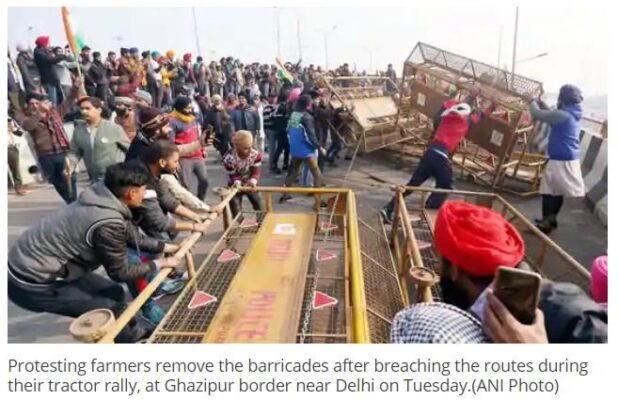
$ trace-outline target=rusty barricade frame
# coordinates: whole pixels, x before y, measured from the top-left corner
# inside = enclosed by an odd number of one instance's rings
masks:
[[[327,89],[331,97],[330,104],[335,108],[342,106],[348,110],[351,120],[346,128],[352,135],[345,135],[340,132],[340,127],[329,126],[332,131],[345,141],[350,141],[349,136],[353,136],[355,140],[361,140],[360,153],[367,153],[402,143],[415,139],[408,133],[416,128],[406,125],[407,120],[400,117],[396,99],[394,99],[395,109],[392,114],[385,115],[369,110],[373,115],[365,121],[354,112],[353,101],[361,99],[390,98],[394,97],[385,90],[386,83],[390,82],[396,93],[396,97],[399,97],[398,85],[388,77],[368,76],[356,76],[352,77],[324,77],[319,81],[319,85]],[[361,82],[365,82],[367,86],[360,86]]]
[[[438,113],[442,104],[449,99],[463,99],[475,87],[482,89],[476,106],[488,107],[493,99],[497,107],[493,114],[471,129],[453,158],[453,162],[460,167],[462,177],[467,173],[472,179],[492,188],[500,189],[524,196],[537,195],[542,173],[547,160],[547,156],[528,152],[528,145],[535,135],[534,125],[529,115],[526,97],[544,93],[540,82],[496,68],[487,64],[420,42],[414,48],[404,64],[402,76],[402,95],[400,106],[401,117],[413,121],[412,125],[423,128],[411,131],[410,135],[414,136],[412,155],[419,156],[423,152],[433,133],[433,119]]]
[[[431,233],[431,242],[433,245],[433,219],[429,216],[429,212],[436,216],[437,210],[428,210],[425,206],[426,198],[433,193],[443,193],[448,195],[450,199],[457,199],[493,209],[506,218],[521,234],[526,244],[525,260],[533,270],[554,281],[566,281],[580,286],[584,291],[588,290],[590,274],[584,267],[546,235],[500,195],[493,193],[397,186],[395,190],[396,208],[390,235],[390,244],[398,264],[401,284],[404,290],[412,294],[409,303],[438,301],[442,298],[437,285],[420,284],[416,281],[410,279],[410,271],[414,268],[424,269],[439,278],[440,270],[440,257],[433,246],[422,250],[419,245],[419,230],[424,230],[429,226]],[[411,222],[411,213],[421,217],[418,222]],[[410,193],[409,197],[404,197],[404,193]]]
[[[230,203],[231,199],[238,193],[247,192],[257,192],[262,195],[265,205],[265,212],[273,212],[273,194],[304,194],[313,196],[314,202],[313,211],[319,214],[321,201],[328,196],[335,195],[334,202],[331,197],[331,207],[336,208],[343,203],[346,223],[345,234],[347,238],[345,242],[346,274],[349,274],[349,285],[346,285],[346,300],[350,299],[345,311],[350,317],[346,323],[350,325],[350,336],[348,341],[355,343],[370,343],[370,331],[367,316],[367,311],[360,245],[358,219],[355,195],[352,190],[343,188],[301,188],[267,187],[231,189],[222,195],[222,201],[212,210],[205,222],[209,225],[219,217],[223,218],[224,233],[234,228],[234,223],[239,217],[232,218]],[[114,343],[114,339],[127,324],[136,316],[140,309],[172,271],[172,268],[163,268],[147,286],[128,306],[102,338],[96,343],[105,344]],[[196,278],[197,274],[207,263],[213,255],[211,252],[197,269],[190,251],[202,237],[203,233],[194,233],[181,241],[180,248],[174,256],[180,258],[185,258],[189,277],[188,287]],[[339,200],[341,195],[346,196],[344,201]],[[225,234],[219,241],[225,239]]]

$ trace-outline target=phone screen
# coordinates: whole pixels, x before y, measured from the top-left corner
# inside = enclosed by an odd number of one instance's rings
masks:
[[[528,325],[534,323],[535,314],[539,299],[541,278],[539,274],[533,272],[504,267],[499,268],[494,290],[495,294],[509,310],[517,320],[524,324]]]

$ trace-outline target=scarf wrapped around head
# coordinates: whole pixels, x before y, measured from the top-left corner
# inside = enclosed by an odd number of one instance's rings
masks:
[[[492,277],[499,266],[516,267],[523,259],[525,250],[525,244],[519,232],[507,220],[494,210],[460,201],[447,201],[439,210],[435,225],[434,243],[438,252],[455,266],[473,276],[482,277]]]
[[[249,147],[252,146],[253,142],[253,136],[250,131],[242,130],[238,130],[232,137],[232,142],[235,148],[245,147]]]
[[[140,111],[139,118],[140,126],[141,130],[147,133],[155,132],[159,130],[169,123],[167,116],[159,110],[153,107],[149,107]]]

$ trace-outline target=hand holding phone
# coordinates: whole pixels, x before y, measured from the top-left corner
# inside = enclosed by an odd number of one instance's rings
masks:
[[[495,295],[506,307],[515,318],[521,323],[527,325],[533,324],[538,306],[540,293],[541,276],[534,272],[513,268],[499,267],[493,286],[493,290]]]

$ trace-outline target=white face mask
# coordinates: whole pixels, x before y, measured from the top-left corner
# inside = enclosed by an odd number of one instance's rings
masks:
[[[471,107],[466,103],[459,103],[445,110],[440,116],[444,117],[451,113],[456,113],[463,117],[468,117],[471,113]]]

